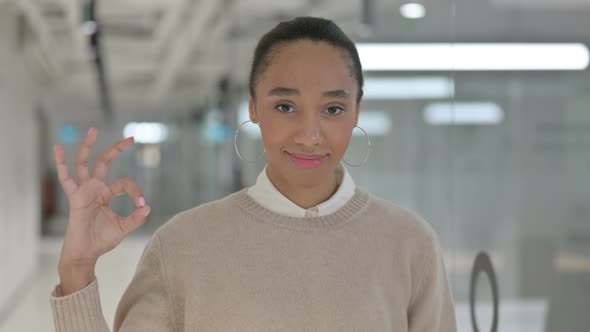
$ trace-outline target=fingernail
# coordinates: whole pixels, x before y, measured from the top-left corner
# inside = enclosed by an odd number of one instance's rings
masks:
[[[146,215],[146,218],[149,214],[151,210],[151,209],[152,208],[148,207],[144,214],[145,217]]]
[[[89,136],[92,132],[94,128],[90,128],[88,132],[88,134]]]
[[[145,200],[143,196],[139,198],[139,204],[142,208],[145,204]]]

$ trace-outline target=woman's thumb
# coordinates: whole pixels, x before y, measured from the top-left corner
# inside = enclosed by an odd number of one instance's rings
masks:
[[[125,218],[120,221],[121,227],[124,231],[125,235],[126,236],[134,231],[138,228],[145,223],[147,217],[151,210],[151,208],[147,205],[141,207],[136,209],[132,214]]]

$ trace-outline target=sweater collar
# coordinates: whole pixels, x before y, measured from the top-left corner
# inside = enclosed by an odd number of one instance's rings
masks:
[[[294,230],[304,231],[317,229],[317,230],[334,228],[351,220],[363,211],[368,207],[371,199],[371,194],[364,190],[357,187],[354,192],[353,196],[340,208],[332,213],[327,215],[311,217],[297,217],[281,214],[273,211],[260,204],[249,195],[246,188],[231,194],[231,199],[249,215],[258,221],[270,223],[275,225]]]

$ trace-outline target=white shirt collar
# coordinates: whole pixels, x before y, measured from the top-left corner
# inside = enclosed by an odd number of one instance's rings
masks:
[[[344,166],[340,164],[337,170],[337,174],[340,184],[335,194],[331,196],[328,200],[308,209],[302,208],[291,201],[279,191],[271,182],[266,172],[266,166],[258,176],[255,184],[251,187],[247,191],[250,196],[262,206],[274,212],[289,216],[300,217],[309,217],[326,215],[334,212],[344,205],[354,194],[356,187],[352,178]]]

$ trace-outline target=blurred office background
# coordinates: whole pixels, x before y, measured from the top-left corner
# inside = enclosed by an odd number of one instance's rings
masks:
[[[48,295],[58,280],[56,266],[67,221],[67,201],[56,178],[52,144],[63,144],[71,168],[81,139],[91,126],[100,129],[91,160],[114,142],[134,134],[138,143],[112,164],[109,180],[132,176],[146,192],[146,199],[153,209],[148,223],[100,260],[97,272],[105,315],[111,325],[115,307],[132,275],[141,251],[154,230],[176,213],[253,184],[264,163],[241,163],[234,152],[234,130],[246,118],[247,76],[257,38],[281,21],[305,14],[333,19],[358,45],[367,79],[360,124],[371,136],[373,151],[364,167],[348,168],[358,185],[422,215],[438,231],[457,307],[459,331],[489,330],[522,332],[551,331],[590,331],[590,77],[587,46],[590,41],[590,0],[291,0],[0,0],[0,286],[0,332],[53,331]],[[246,125],[239,137],[240,148],[246,159],[255,159],[262,150],[258,134]],[[346,160],[361,162],[366,151],[365,137],[355,132]],[[125,216],[134,209],[129,197],[115,198],[112,208]],[[474,262],[479,252],[490,259],[491,273],[474,273]]]

